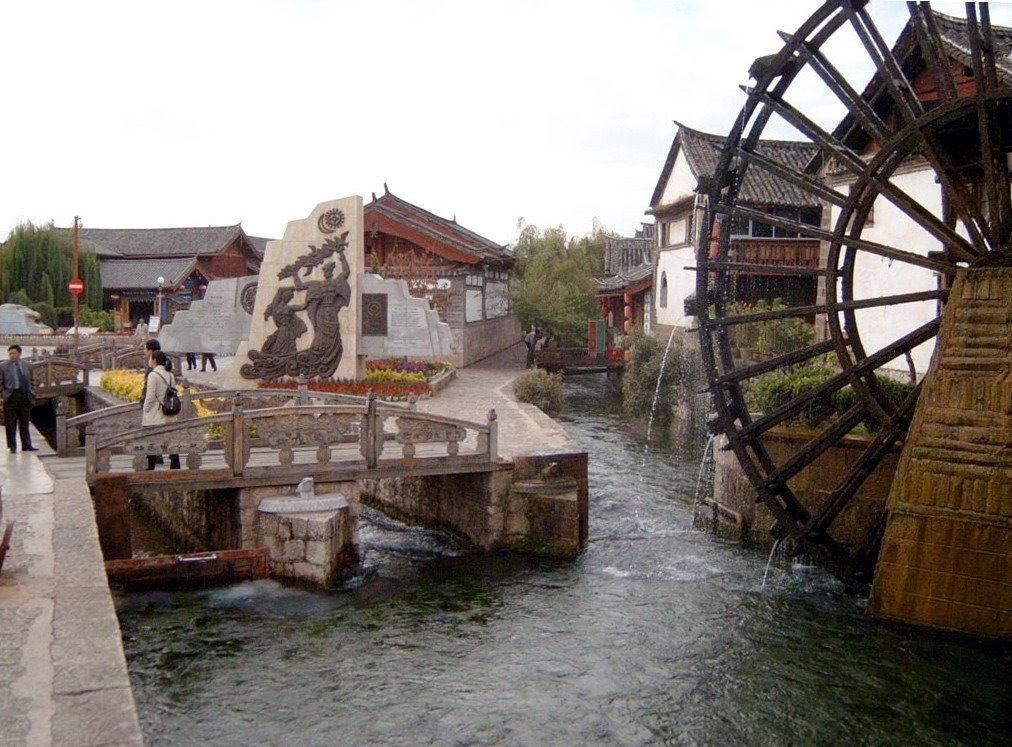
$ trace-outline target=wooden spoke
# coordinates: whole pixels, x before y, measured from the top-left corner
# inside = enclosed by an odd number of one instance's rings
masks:
[[[875,308],[931,300],[944,300],[948,294],[948,289],[933,290],[864,299],[842,301],[824,304],[790,307],[746,314],[727,316],[707,322],[707,326],[725,326],[815,315],[842,311]]]
[[[976,110],[983,168],[990,212],[998,230],[999,240],[1003,244],[1007,242],[1012,224],[1012,207],[1010,203],[1008,170],[1004,144],[1000,125],[994,128],[986,100],[978,96]],[[967,12],[968,20],[967,26],[970,43],[973,70],[976,81],[984,81],[986,85],[997,87],[997,79],[994,67],[993,48],[989,20],[986,27],[987,39],[982,39],[982,29],[978,27],[974,5],[968,4]],[[982,6],[982,16],[988,19],[986,6]]]
[[[814,460],[834,445],[858,425],[868,416],[868,410],[863,403],[858,403],[833,422],[814,439],[809,442],[787,460],[776,470],[767,477],[767,484],[771,489],[775,488],[788,481]]]
[[[796,415],[815,399],[832,394],[847,384],[853,379],[875,369],[936,335],[940,321],[936,319],[921,326],[872,355],[865,358],[844,371],[782,406],[742,427],[736,434],[736,438],[749,440]]]
[[[891,136],[888,127],[871,107],[822,53],[808,42],[802,42],[799,46],[799,52],[809,63],[812,68],[825,83],[830,90],[841,102],[862,126],[870,137],[881,147]],[[789,36],[780,31],[780,36],[786,40]]]
[[[905,124],[913,123],[925,111],[901,67],[864,8],[857,9],[850,6],[848,10],[852,25],[870,55],[880,69],[881,75]],[[978,207],[966,192],[950,175],[955,165],[940,152],[936,143],[918,128],[916,132],[924,150],[924,154],[934,168],[940,182],[950,194],[950,198],[975,243],[994,248],[986,221]]]
[[[736,369],[719,377],[715,382],[719,385],[751,379],[766,373],[802,363],[832,351],[835,347],[835,343],[831,338],[820,342],[773,358],[769,360]]]
[[[864,250],[870,253],[942,273],[950,273],[953,267],[948,263],[882,244],[854,237],[839,238],[836,234],[814,226],[771,215],[755,209],[721,204],[717,206],[716,212],[736,215],[783,228],[810,237],[843,244]]]
[[[811,532],[824,532],[847,504],[867,478],[890,451],[905,431],[920,392],[920,385],[905,400],[897,411],[891,423],[880,428],[875,437],[848,472],[841,483],[828,497],[820,511],[813,517],[807,528]]]
[[[928,2],[907,2],[913,26],[916,30],[923,58],[930,71],[935,88],[941,101],[951,101],[959,97],[948,56],[945,51]]]
[[[841,207],[847,203],[847,196],[825,185],[806,175],[754,152],[739,148],[739,154],[753,164],[762,168],[814,195],[831,203]]]

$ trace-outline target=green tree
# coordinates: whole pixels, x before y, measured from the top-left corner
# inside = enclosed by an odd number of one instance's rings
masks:
[[[73,275],[72,235],[69,231],[55,229],[52,222],[38,227],[29,222],[15,226],[0,249],[0,302],[17,302],[26,297],[30,303],[43,303],[53,307],[71,306],[73,301],[67,287]],[[98,260],[92,251],[82,247],[79,253],[79,273],[85,285],[85,292],[81,298],[81,304],[100,310],[103,298]]]
[[[564,345],[582,345],[586,339],[587,320],[599,317],[594,278],[602,273],[605,233],[599,232],[583,238],[568,237],[563,227],[540,229],[533,225],[525,225],[512,249],[517,265],[515,275],[509,286],[508,294],[513,311],[524,325],[537,324],[541,329]]]

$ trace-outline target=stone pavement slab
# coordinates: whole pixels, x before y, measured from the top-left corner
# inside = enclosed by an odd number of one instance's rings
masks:
[[[4,502],[4,518],[16,521],[12,542],[0,580],[0,745],[95,747],[103,745],[141,745],[142,739],[127,672],[118,623],[104,571],[90,495],[83,476],[54,479],[36,453],[0,453],[0,493]],[[44,442],[40,434],[35,436],[41,449]]]
[[[512,391],[513,382],[525,371],[526,348],[521,342],[490,358],[456,372],[456,379],[431,399],[418,401],[418,409],[423,412],[472,421],[484,421],[489,410],[495,409],[498,423],[499,456],[509,459],[524,455],[584,452],[583,448],[571,438],[562,426],[535,406],[517,401]]]

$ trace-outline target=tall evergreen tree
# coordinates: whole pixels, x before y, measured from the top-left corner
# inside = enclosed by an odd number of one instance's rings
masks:
[[[4,303],[24,297],[20,291],[33,303],[48,303],[56,307],[73,305],[73,300],[67,286],[73,275],[72,235],[68,231],[55,229],[52,222],[39,227],[29,222],[15,226],[0,249],[0,302]],[[85,286],[85,292],[81,298],[81,305],[100,311],[103,298],[98,260],[92,251],[82,248],[79,253],[79,272]]]

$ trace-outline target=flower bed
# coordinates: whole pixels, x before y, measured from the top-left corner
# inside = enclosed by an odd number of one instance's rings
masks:
[[[100,385],[102,389],[129,402],[137,402],[142,398],[145,378],[143,372],[121,369],[113,369],[103,373],[100,380]]]
[[[401,401],[406,400],[412,395],[419,397],[425,397],[430,395],[432,390],[429,384],[424,381],[352,381],[339,380],[335,381],[319,381],[309,382],[307,386],[310,391],[317,391],[333,393],[366,396],[371,392],[375,393],[377,397],[386,401]],[[263,382],[259,385],[266,388],[298,389],[298,383],[290,380]]]

